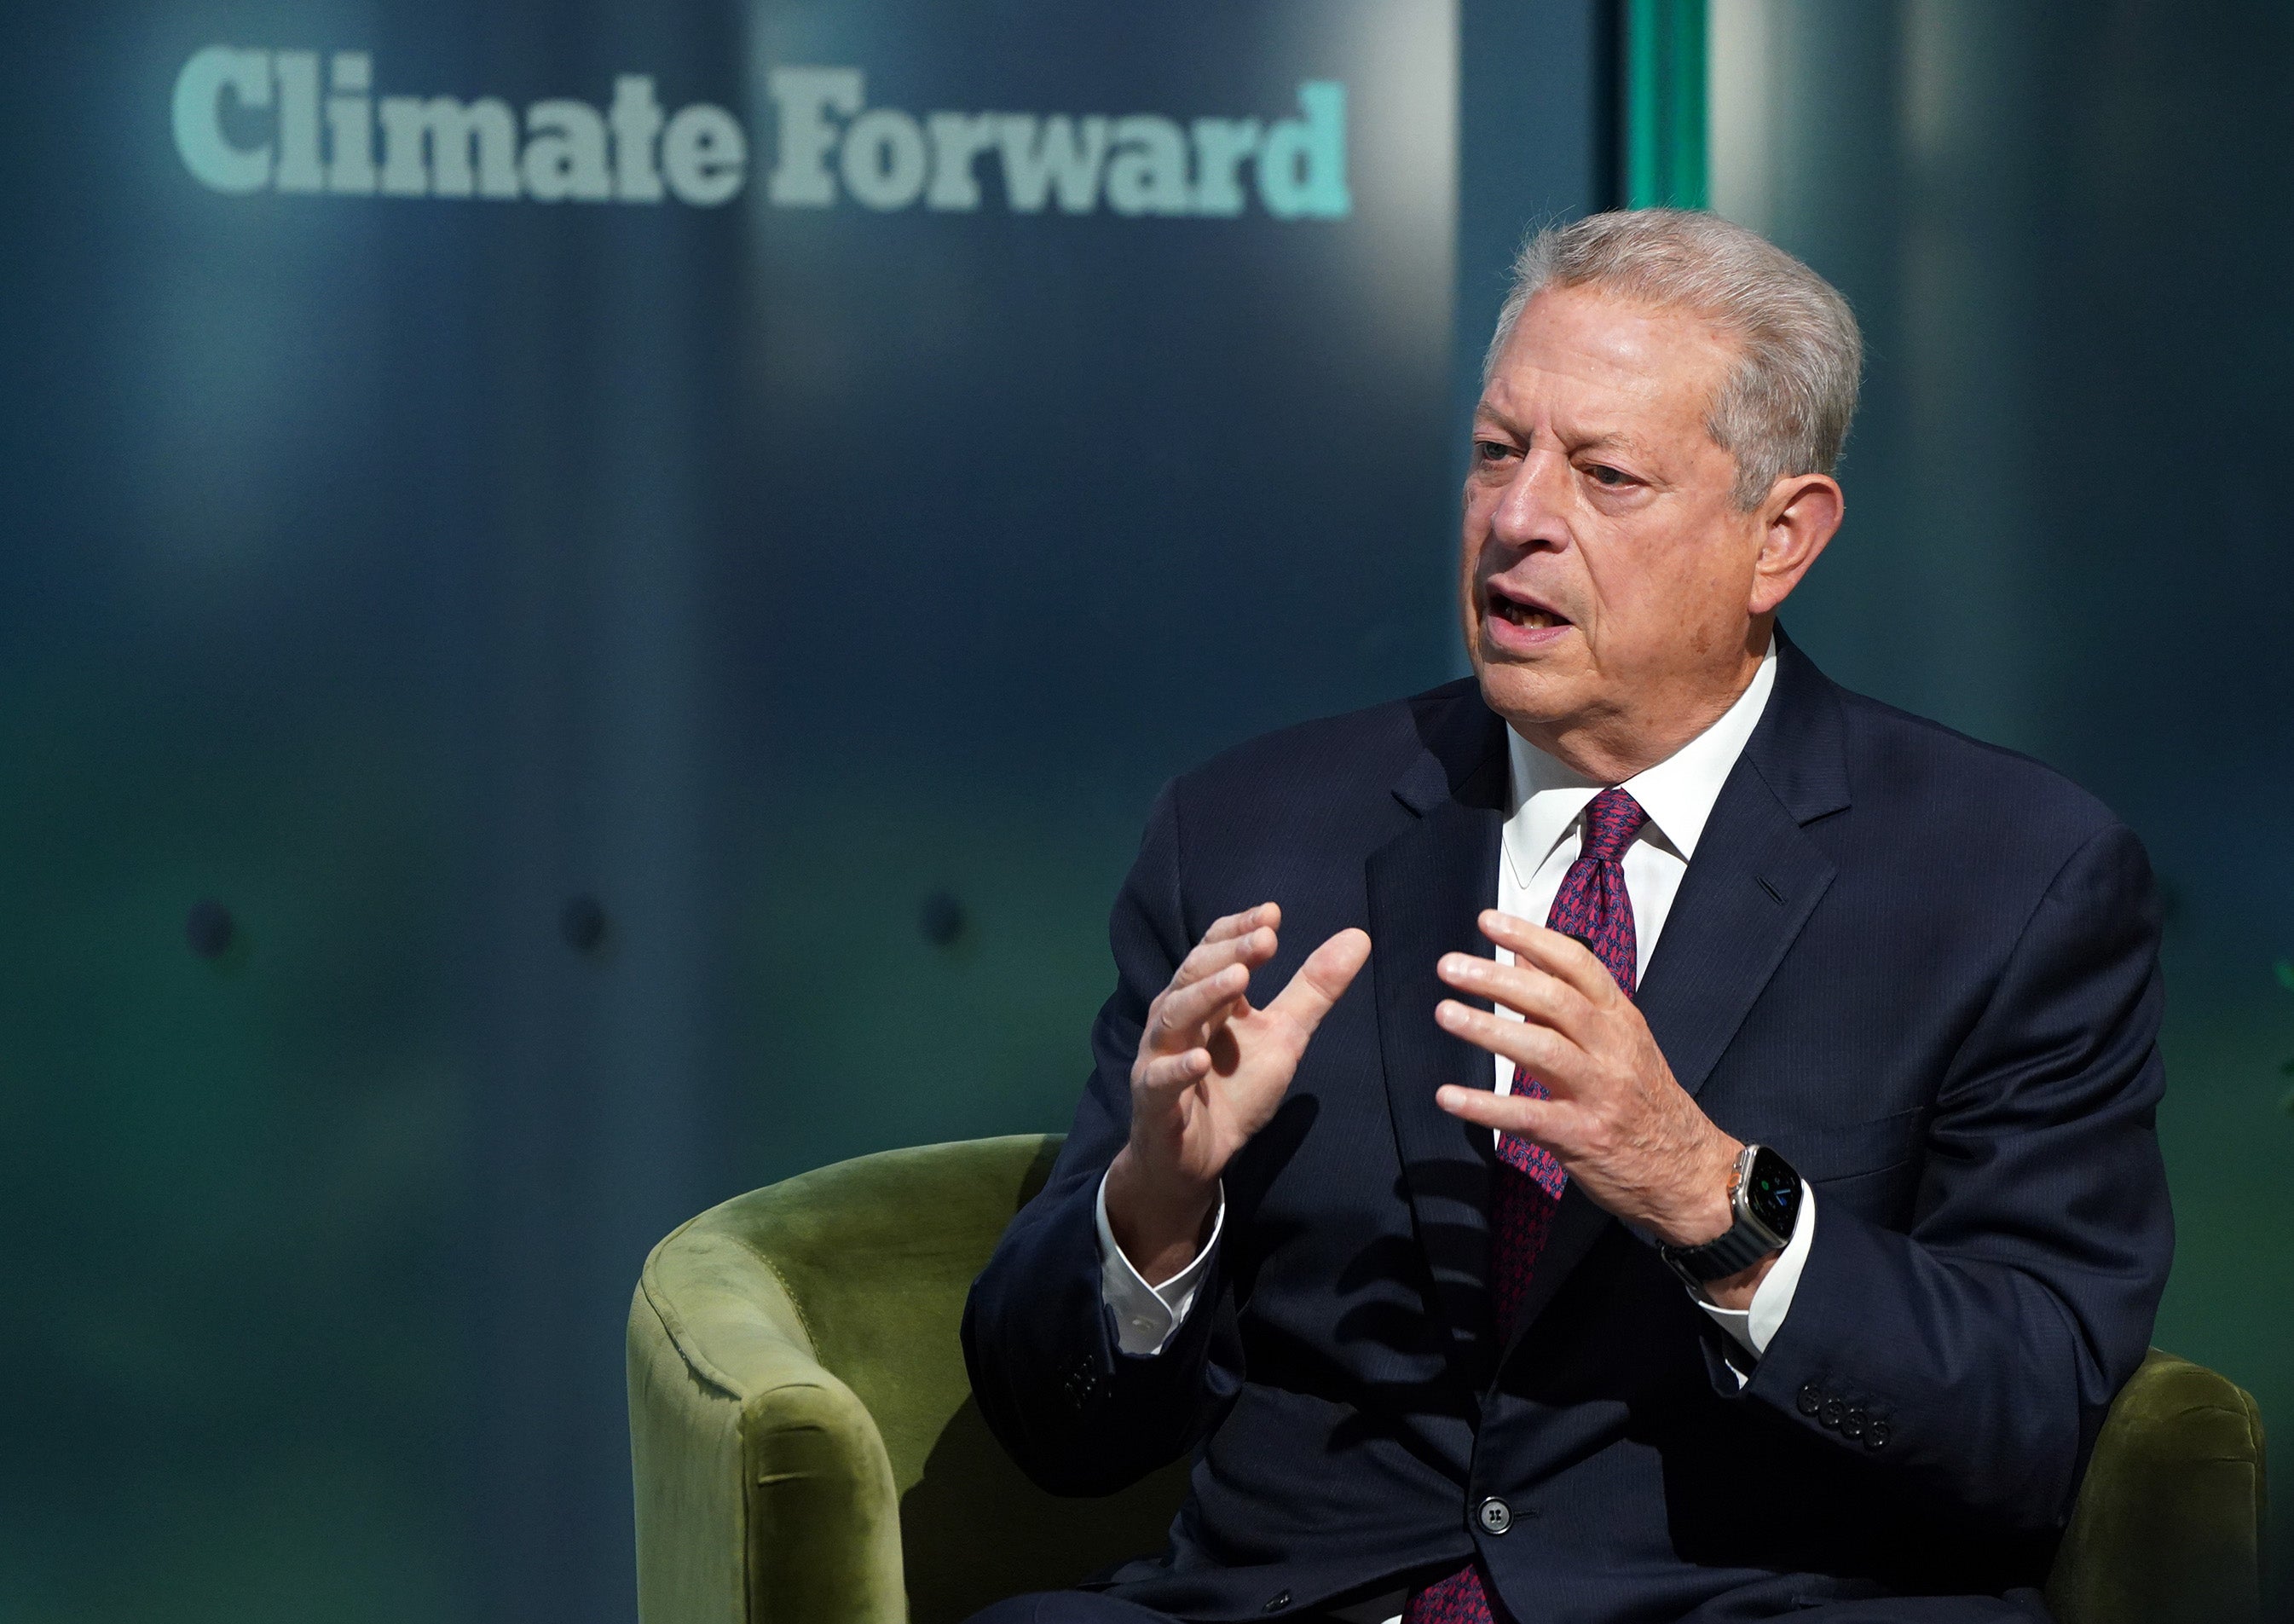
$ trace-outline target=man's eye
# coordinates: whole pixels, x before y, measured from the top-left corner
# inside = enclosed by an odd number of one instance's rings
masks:
[[[1615,468],[1604,465],[1591,465],[1588,470],[1590,476],[1597,483],[1611,488],[1620,487],[1631,483],[1629,475]]]
[[[1501,461],[1511,454],[1511,447],[1502,443],[1487,440],[1477,440],[1475,443],[1475,454],[1477,460],[1487,463]]]

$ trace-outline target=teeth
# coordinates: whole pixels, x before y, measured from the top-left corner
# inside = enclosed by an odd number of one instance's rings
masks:
[[[1565,623],[1560,617],[1545,611],[1516,603],[1510,600],[1498,599],[1499,613],[1514,623],[1534,629],[1547,629]]]

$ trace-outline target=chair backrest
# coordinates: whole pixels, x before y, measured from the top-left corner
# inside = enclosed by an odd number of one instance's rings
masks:
[[[1013,1214],[1044,1186],[1062,1137],[1031,1135],[961,1142],[883,1153],[830,1166],[749,1194],[696,1222],[730,1232],[769,1263],[797,1305],[819,1360],[865,1403],[883,1438],[898,1489],[906,1579],[913,1624],[955,1624],[997,1599],[1027,1590],[1063,1587],[1117,1561],[1160,1549],[1185,1486],[1184,1461],[1118,1496],[1098,1500],[1053,1498],[1025,1480],[988,1432],[971,1396],[958,1336],[966,1293]]]

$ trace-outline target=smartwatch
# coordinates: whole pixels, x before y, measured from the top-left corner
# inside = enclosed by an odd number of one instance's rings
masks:
[[[1802,1178],[1776,1149],[1757,1144],[1745,1146],[1732,1167],[1729,1192],[1733,1219],[1731,1229],[1712,1241],[1685,1248],[1659,1244],[1660,1255],[1693,1289],[1740,1272],[1770,1253],[1784,1249],[1793,1235],[1802,1198]]]

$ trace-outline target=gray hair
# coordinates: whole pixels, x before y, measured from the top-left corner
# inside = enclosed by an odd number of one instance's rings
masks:
[[[1597,288],[1657,307],[1694,310],[1736,336],[1741,354],[1707,412],[1706,430],[1737,462],[1732,497],[1740,511],[1754,508],[1781,476],[1834,471],[1856,409],[1862,362],[1861,337],[1855,317],[1842,295],[1809,267],[1746,228],[1707,212],[1647,208],[1602,214],[1533,232],[1516,257],[1510,289],[1483,366],[1485,384],[1528,301],[1546,287]]]

